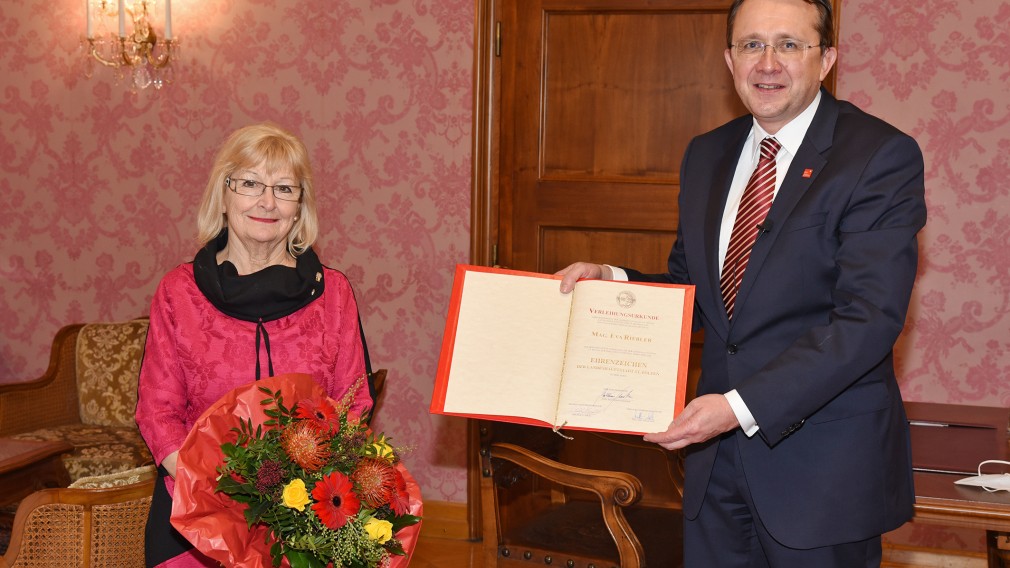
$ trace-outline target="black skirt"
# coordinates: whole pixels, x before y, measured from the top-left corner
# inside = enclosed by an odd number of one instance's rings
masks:
[[[170,522],[172,507],[172,498],[167,491],[165,479],[169,474],[164,467],[159,466],[158,470],[159,474],[155,486],[151,506],[145,532],[145,552],[146,566],[151,568],[193,548],[192,544],[173,527]]]

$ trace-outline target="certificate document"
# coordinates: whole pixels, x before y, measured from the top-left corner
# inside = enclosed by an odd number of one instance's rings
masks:
[[[694,286],[591,280],[579,281],[570,295],[559,292],[560,278],[549,275],[459,264],[456,270],[430,412],[552,427],[641,434],[665,430],[672,418],[684,408]]]

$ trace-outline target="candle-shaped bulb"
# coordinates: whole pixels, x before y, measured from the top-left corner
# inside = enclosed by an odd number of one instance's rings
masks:
[[[125,24],[125,0],[118,0],[118,13],[119,37],[124,38],[126,37]]]
[[[172,40],[173,38],[172,30],[171,13],[171,0],[165,0],[165,40]]]

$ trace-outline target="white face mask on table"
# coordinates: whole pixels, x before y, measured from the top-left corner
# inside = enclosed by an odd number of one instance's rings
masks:
[[[979,463],[977,475],[964,478],[955,481],[955,484],[981,487],[983,489],[990,492],[1002,491],[1010,491],[1010,473],[1005,472],[1001,473],[994,473],[982,474],[983,465],[990,464],[1002,464],[1010,467],[1010,462],[999,460],[986,460]]]

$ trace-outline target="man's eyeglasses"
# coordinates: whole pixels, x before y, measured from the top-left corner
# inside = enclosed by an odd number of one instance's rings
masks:
[[[252,197],[258,197],[262,195],[267,188],[271,188],[274,196],[276,199],[288,201],[299,201],[302,191],[302,187],[297,185],[278,185],[270,186],[258,181],[236,178],[226,177],[225,182],[227,187],[236,193],[240,195]]]
[[[741,56],[751,58],[763,56],[766,48],[771,47],[774,53],[783,59],[796,59],[800,57],[809,49],[817,47],[823,47],[823,44],[812,44],[792,39],[785,39],[772,43],[767,43],[757,40],[745,40],[731,45]]]

